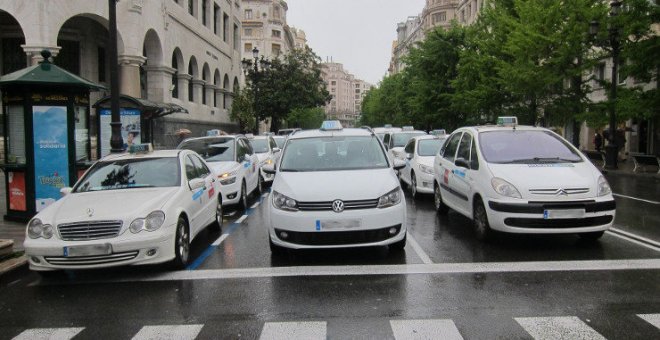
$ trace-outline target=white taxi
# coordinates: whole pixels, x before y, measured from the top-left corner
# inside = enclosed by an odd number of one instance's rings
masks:
[[[24,246],[31,270],[44,271],[63,269],[81,269],[128,265],[154,264],[170,261],[178,268],[184,268],[189,261],[190,243],[199,232],[211,224],[222,227],[222,207],[219,203],[220,187],[218,181],[206,163],[196,153],[185,150],[165,150],[139,154],[110,155],[95,163],[73,187],[61,189],[63,197],[36,215],[28,222]]]
[[[276,174],[267,206],[269,219],[268,226],[271,251],[276,254],[284,248],[300,249],[309,248],[328,248],[378,246],[388,245],[393,250],[403,249],[406,243],[406,205],[403,193],[396,176],[395,170],[406,166],[402,161],[391,162],[378,138],[371,130],[359,129],[344,129],[335,126],[328,129],[300,131],[290,136],[277,167],[267,166],[263,169]]]
[[[226,206],[239,204],[241,208],[248,209],[248,195],[253,192],[262,193],[262,183],[259,179],[260,167],[259,159],[247,138],[242,135],[223,135],[216,136],[192,138],[184,140],[176,149],[188,149],[196,152],[205,159],[219,178],[222,190],[222,205]]]
[[[435,181],[434,186],[436,210],[443,214],[450,208],[472,219],[479,239],[489,239],[493,230],[511,233],[553,234],[566,233],[575,233],[588,240],[597,240],[614,222],[616,205],[607,180],[582,153],[561,137],[549,129],[512,124],[508,126],[482,126],[461,128],[452,133],[439,152],[434,163]]]
[[[392,159],[397,159],[405,161],[406,157],[405,153],[403,149],[410,139],[417,136],[426,135],[426,132],[422,131],[408,130],[401,130],[403,131],[392,132],[385,135],[383,141]]]
[[[259,165],[261,170],[259,181],[268,183],[272,182],[274,176],[263,171],[263,166],[275,163],[279,158],[281,152],[276,141],[272,135],[264,135],[260,136],[248,136],[251,145],[258,158]]]
[[[437,153],[446,139],[446,136],[441,137],[430,135],[424,135],[411,138],[404,148],[406,163],[406,167],[400,171],[400,180],[407,185],[413,198],[417,198],[418,194],[433,194],[434,173],[433,162]]]

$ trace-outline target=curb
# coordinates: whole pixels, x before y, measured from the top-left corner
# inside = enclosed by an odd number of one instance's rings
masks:
[[[10,259],[0,262],[0,279],[4,276],[9,274],[14,271],[28,266],[28,258],[26,255],[22,255],[22,256],[15,258]]]

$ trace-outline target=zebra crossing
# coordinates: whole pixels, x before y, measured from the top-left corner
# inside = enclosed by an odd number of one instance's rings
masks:
[[[527,332],[531,338],[538,340],[553,339],[570,339],[601,340],[606,338],[579,318],[574,316],[559,316],[555,317],[517,317],[512,319]],[[390,329],[393,339],[400,340],[435,339],[460,340],[464,338],[452,319],[410,319],[408,320],[389,320]],[[291,339],[303,339],[310,340],[334,338],[328,331],[327,322],[323,321],[299,322],[265,322],[257,339],[264,340]],[[199,338],[204,324],[193,324],[191,325],[150,325],[142,327],[131,339],[136,340],[158,339],[163,340],[190,340]],[[52,340],[66,340],[74,338],[86,329],[83,327],[71,327],[67,328],[38,328],[28,329],[15,336],[13,340],[22,340],[26,339],[35,340],[47,339]],[[660,314],[637,314],[636,316],[660,330]]]

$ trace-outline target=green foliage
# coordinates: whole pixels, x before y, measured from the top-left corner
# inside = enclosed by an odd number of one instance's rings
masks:
[[[240,131],[243,132],[251,131],[255,124],[253,93],[250,89],[246,88],[241,90],[236,94],[234,96],[233,103],[230,112],[230,118],[231,120],[239,123]]]
[[[322,123],[325,119],[325,111],[321,108],[296,108],[289,114],[287,119],[288,127],[294,128],[309,129],[316,129],[320,127]]]

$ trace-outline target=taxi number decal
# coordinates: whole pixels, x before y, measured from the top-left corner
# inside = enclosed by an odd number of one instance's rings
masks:
[[[462,178],[465,178],[466,174],[464,171],[455,170],[451,171],[456,175]]]
[[[200,199],[200,202],[201,204],[201,200],[200,198],[205,190],[206,189],[202,188],[201,189],[193,194],[192,199],[194,201],[198,199]]]
[[[211,186],[210,190],[208,192],[208,197],[211,198],[212,198],[215,192],[215,191],[213,186]]]
[[[443,177],[445,185],[446,184],[448,184],[449,178],[449,169],[445,169],[445,172]]]

